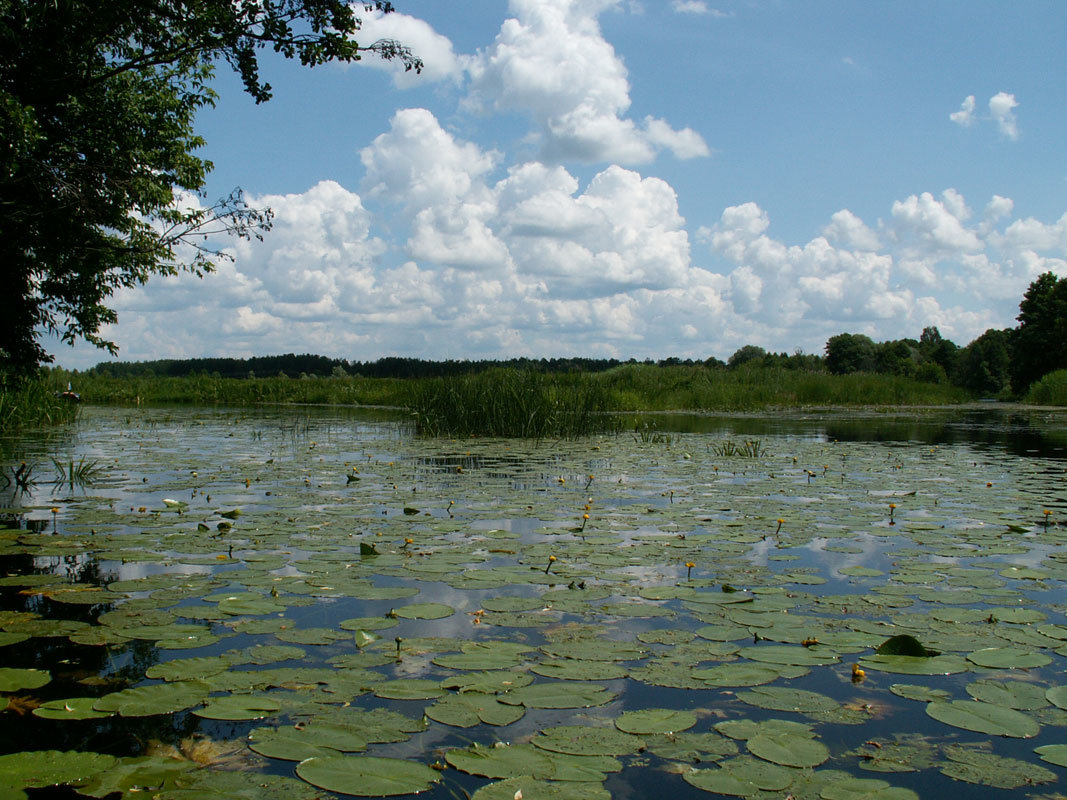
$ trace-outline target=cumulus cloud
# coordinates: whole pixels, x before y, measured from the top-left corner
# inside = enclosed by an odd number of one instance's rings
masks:
[[[404,64],[398,60],[385,60],[372,53],[364,55],[362,63],[391,73],[395,85],[399,88],[409,88],[415,85],[441,81],[459,82],[463,79],[464,67],[468,57],[454,53],[452,42],[446,37],[438,33],[426,21],[398,12],[386,14],[375,10],[365,12],[359,9],[362,26],[358,39],[364,47],[381,40],[392,40],[401,42],[412,50],[412,54],[424,61],[421,74],[405,70]]]
[[[700,134],[687,127],[677,131],[665,121],[647,116],[641,126],[625,116],[631,104],[626,66],[602,34],[596,17],[605,10],[619,5],[619,0],[511,0],[510,8],[514,16],[505,21],[492,45],[477,55],[468,66],[471,82],[470,105],[530,114],[539,124],[543,160],[638,164],[650,162],[663,148],[684,159],[708,155],[709,149]]]
[[[1004,92],[999,92],[989,99],[989,107],[992,118],[996,122],[1001,133],[1013,141],[1017,139],[1019,134],[1016,117],[1014,110],[1018,105],[1014,95]]]
[[[1013,94],[1001,91],[991,97],[988,102],[990,116],[986,119],[995,122],[1001,134],[1012,141],[1018,140],[1019,134],[1018,123],[1014,110],[1019,104]],[[948,115],[951,120],[962,127],[969,127],[974,123],[975,119],[976,100],[974,95],[970,95],[965,98],[959,110]]]
[[[973,124],[976,101],[975,95],[968,95],[963,101],[959,110],[949,115],[951,121],[963,127],[968,127]]]

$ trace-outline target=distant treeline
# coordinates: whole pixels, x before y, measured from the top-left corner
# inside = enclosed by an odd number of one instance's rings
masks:
[[[150,361],[101,363],[92,368],[93,373],[115,377],[138,377],[153,376],[182,377],[194,375],[207,375],[230,378],[299,377],[303,376],[326,377],[361,376],[371,378],[419,378],[448,377],[481,372],[500,367],[549,373],[602,372],[625,363],[616,359],[570,358],[537,359],[519,358],[504,360],[454,360],[436,361],[405,357],[387,357],[371,362],[352,361],[308,354],[286,354],[246,358],[215,358],[169,359]],[[694,363],[671,359],[670,363]]]
[[[328,377],[359,376],[369,378],[398,379],[447,378],[481,373],[498,367],[545,374],[603,373],[628,364],[665,367],[700,366],[713,370],[769,368],[838,375],[865,373],[902,377],[926,383],[949,383],[978,396],[1022,397],[1043,375],[1067,368],[1067,280],[1048,271],[1031,283],[1020,304],[1019,326],[1013,329],[990,329],[963,348],[942,336],[936,326],[924,327],[919,338],[876,342],[864,334],[843,333],[830,337],[825,346],[825,355],[774,353],[755,345],[743,345],[725,362],[713,357],[703,360],[668,358],[657,361],[579,358],[432,361],[418,358],[386,357],[369,363],[311,355],[283,355],[246,358],[213,358],[101,363],[89,372],[119,378],[208,376],[223,378]]]

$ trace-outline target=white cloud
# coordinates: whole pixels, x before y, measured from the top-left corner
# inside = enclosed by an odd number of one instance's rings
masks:
[[[949,115],[951,121],[963,127],[967,127],[973,124],[974,119],[973,114],[975,109],[976,99],[974,95],[968,95],[963,101],[959,110]]]
[[[624,116],[631,105],[627,69],[611,45],[602,36],[597,17],[602,11],[619,6],[619,0],[511,0],[512,17],[504,22],[493,44],[468,65],[471,81],[470,105],[529,113],[539,125],[543,160],[642,164],[654,159],[658,150],[666,149],[683,159],[708,155],[709,151],[700,134],[688,128],[676,131],[664,120],[647,117],[642,128]]]
[[[392,73],[395,86],[399,88],[406,88],[431,82],[444,81],[460,82],[463,77],[464,66],[468,57],[456,55],[450,39],[436,32],[426,21],[398,12],[386,14],[373,10],[366,12],[361,8],[356,8],[357,14],[362,20],[362,28],[356,39],[365,47],[377,41],[390,40],[401,42],[424,62],[421,74],[406,70],[400,59],[385,60],[372,53],[364,55],[362,63]]]
[[[709,13],[708,5],[702,0],[672,0],[671,5],[674,12],[701,15]]]
[[[990,116],[983,119],[990,119],[995,122],[1001,134],[1012,141],[1017,140],[1019,135],[1018,123],[1014,110],[1019,104],[1014,95],[1001,91],[990,98],[988,102]],[[974,114],[976,106],[975,95],[970,95],[965,98],[959,110],[949,115],[951,120],[962,127],[968,127],[972,125],[976,118]]]
[[[1018,138],[1019,133],[1014,109],[1019,105],[1013,94],[999,92],[989,99],[989,107],[992,117],[996,122],[1001,133],[1008,138],[1014,141]]]

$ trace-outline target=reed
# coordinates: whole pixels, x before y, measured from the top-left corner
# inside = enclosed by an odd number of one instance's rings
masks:
[[[413,382],[407,405],[412,411],[417,430],[422,435],[460,437],[481,436],[535,438],[575,438],[613,428],[614,421],[607,413],[607,395],[600,383],[590,374],[553,374],[511,369],[496,369],[452,378],[439,378]]]
[[[27,428],[40,427],[65,423],[74,420],[77,414],[77,404],[57,396],[60,386],[54,379],[44,377],[36,380],[26,382],[16,387],[0,383],[0,432],[11,432]]]

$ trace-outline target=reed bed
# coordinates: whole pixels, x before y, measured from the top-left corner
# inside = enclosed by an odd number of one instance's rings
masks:
[[[55,425],[72,421],[77,416],[77,404],[56,395],[60,388],[58,383],[52,379],[44,378],[28,382],[16,388],[0,385],[0,432],[8,432],[28,428]]]
[[[432,379],[414,382],[408,404],[412,411],[417,430],[421,435],[459,437],[482,436],[532,438],[576,438],[612,428],[614,421],[607,413],[607,395],[602,385],[589,374],[551,374],[510,369],[499,369],[453,378]]]

